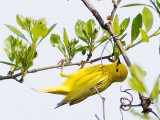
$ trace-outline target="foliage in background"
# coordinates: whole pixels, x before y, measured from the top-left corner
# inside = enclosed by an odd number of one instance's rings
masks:
[[[159,104],[160,100],[159,102],[160,98],[159,99],[160,92],[160,76],[158,76],[157,80],[150,79],[152,80],[149,81],[153,82],[151,81],[156,81],[154,86],[153,87],[152,91],[150,92],[147,91],[147,88],[145,84],[145,79],[144,79],[146,75],[144,71],[142,70],[140,66],[136,65],[132,65],[130,68],[131,73],[133,77],[129,80],[129,84],[131,88],[135,91],[136,91],[140,94],[144,94],[145,93],[147,98],[148,98],[152,101],[153,101],[152,105],[153,103],[155,107],[157,110],[159,116],[159,111],[160,109]],[[145,120],[149,120],[153,117],[148,116],[147,114],[143,114],[143,115],[138,112],[135,108],[133,110],[133,107],[130,111],[131,113],[144,119]]]
[[[108,40],[110,40],[112,43],[114,47],[113,49],[113,53],[115,56],[115,60],[117,60],[120,54],[120,52],[118,49],[118,48],[111,39],[111,36],[108,31],[104,30],[103,29],[104,34],[100,36],[102,37],[98,37],[100,30],[97,28],[96,27],[95,21],[92,19],[91,19],[86,22],[79,20],[76,22],[75,27],[75,31],[76,35],[79,39],[79,40],[73,39],[74,40],[68,41],[68,37],[66,33],[66,31],[64,28],[63,43],[60,39],[60,36],[56,34],[52,34],[50,40],[53,47],[56,47],[61,51],[65,58],[66,62],[70,63],[76,53],[81,52],[84,56],[88,50],[88,56],[86,61],[87,61],[91,58],[94,51],[100,45]],[[116,31],[117,35],[121,36],[121,40],[128,34],[123,34],[124,32],[127,28],[129,24],[130,19],[128,18],[127,18],[119,25],[118,15],[117,15],[114,20],[113,25],[113,29]],[[87,45],[82,46],[82,45],[77,45],[78,41],[80,40],[84,42]],[[125,41],[122,41],[123,45],[125,45]],[[75,50],[74,52],[70,50]],[[75,48],[75,46],[76,44],[77,46]]]
[[[152,6],[149,5],[136,3],[137,4],[131,4],[123,6],[123,7],[140,6],[142,5],[145,6],[142,12],[142,15],[140,12],[133,20],[131,30],[131,44],[126,47],[125,49],[127,50],[139,44],[139,43],[148,42],[149,42],[149,38],[156,36],[160,34],[160,28],[158,28],[155,32],[150,35],[148,35],[148,34],[152,27],[153,23],[153,16],[152,12],[146,7],[150,7],[154,9],[160,16],[160,2],[159,0],[155,0],[155,1],[150,0],[150,1],[152,4]],[[140,94],[146,94],[146,97],[152,101],[154,101],[154,105],[156,109],[157,107],[158,116],[159,114],[160,110],[159,105],[159,97],[158,99],[160,92],[160,76],[158,76],[158,77],[153,88],[151,92],[149,93],[147,88],[144,82],[145,74],[145,72],[137,65],[133,65],[130,67],[130,71],[132,75],[132,77],[129,81],[129,84],[132,89],[136,91]],[[149,114],[140,114],[136,109],[132,109],[129,111],[135,115],[140,117],[143,119],[148,120],[153,118],[148,115]],[[137,39],[139,35],[140,34],[141,34],[141,38],[139,39]],[[155,81],[156,80],[149,80],[151,81]],[[143,26],[144,24],[144,29],[142,28]],[[158,117],[156,118],[160,119]]]

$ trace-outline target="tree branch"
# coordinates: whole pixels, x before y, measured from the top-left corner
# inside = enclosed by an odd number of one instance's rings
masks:
[[[118,47],[121,52],[124,59],[127,65],[127,66],[131,66],[131,63],[124,49],[118,36],[117,36],[112,28],[111,24],[110,22],[106,23],[104,23],[104,21],[98,12],[90,2],[89,0],[82,0],[82,1],[91,12],[95,17],[103,29],[107,30],[109,32],[116,43]],[[121,1],[122,0],[118,0],[116,4],[115,6],[114,4],[114,8],[111,14],[111,18],[109,19],[112,19],[113,18],[117,8]]]
[[[118,0],[116,4],[115,0],[112,0],[112,2],[114,5],[114,7],[111,13],[111,16],[109,18],[109,23],[112,24],[113,19],[115,15],[117,8],[121,1],[122,0]]]
[[[31,73],[35,73],[41,71],[55,68],[59,68],[63,66],[59,65],[54,65],[56,66],[51,66],[40,68],[35,69],[31,70],[29,70],[28,69],[27,74]],[[92,64],[93,63],[103,59],[107,59],[112,62],[114,61],[111,59],[112,55],[110,55],[108,56],[101,57],[88,61],[83,61],[84,62],[86,63],[84,64],[88,63]],[[0,80],[12,79],[16,79],[18,77],[22,75],[22,72],[12,75],[2,76],[0,76]],[[80,66],[82,63],[82,61],[81,62],[73,63],[68,63],[70,64],[66,63],[65,62],[64,66],[71,66],[76,65]]]

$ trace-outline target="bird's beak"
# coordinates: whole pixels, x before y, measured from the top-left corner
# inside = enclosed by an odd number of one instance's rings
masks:
[[[118,57],[117,66],[121,63],[119,58]]]

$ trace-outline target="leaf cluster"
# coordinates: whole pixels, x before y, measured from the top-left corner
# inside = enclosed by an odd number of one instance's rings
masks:
[[[12,64],[11,65],[15,66],[13,71],[21,69],[23,71],[27,70],[27,69],[33,65],[33,59],[37,56],[35,55],[36,53],[36,46],[33,42],[31,46],[27,47],[27,44],[25,43],[21,40],[18,39],[20,38],[14,38],[12,35],[8,37],[4,42],[4,49],[8,57]],[[10,64],[8,63],[6,62],[6,64]]]
[[[133,19],[131,31],[131,43],[132,43],[136,40],[140,33],[141,33],[141,40],[138,42],[149,42],[149,36],[146,34],[151,30],[153,23],[153,16],[152,12],[147,8],[145,6],[143,10],[141,15],[141,13],[140,13]],[[145,30],[142,29],[142,25],[144,24]]]
[[[100,35],[100,29],[96,28],[95,20],[91,19],[86,22],[82,21],[83,20],[78,20],[75,25],[75,33],[78,38],[78,40],[75,39],[75,38],[70,41],[68,40],[68,36],[65,29],[64,28],[63,37],[63,41],[61,40],[59,35],[55,34],[52,34],[50,40],[53,47],[57,47],[62,53],[64,56],[66,62],[70,63],[71,61],[78,52],[82,52],[82,53],[84,56],[88,50],[88,56],[87,60],[89,60],[93,53],[96,48],[103,43],[107,41],[110,41],[113,47],[113,51],[112,55],[114,56],[113,61],[117,60],[121,54],[118,47],[114,41],[113,41],[111,36],[108,31],[101,29],[103,30],[103,34],[99,38],[98,35]],[[128,27],[130,22],[130,18],[125,18],[119,25],[119,20],[118,15],[116,15],[113,21],[112,28],[117,36],[119,36],[122,44],[125,48],[127,50],[132,47],[140,43],[145,42],[149,42],[149,37],[147,33],[151,30],[153,23],[153,15],[151,11],[148,8],[144,7],[142,14],[140,13],[133,19],[131,27],[131,40],[130,45],[127,46],[126,44],[126,40],[124,40],[128,33],[125,33],[125,32]],[[79,45],[79,41],[82,41],[86,44],[84,45]],[[141,34],[141,38],[135,43],[139,35],[140,34]],[[142,29],[144,23],[145,30]]]
[[[116,35],[120,37],[121,42],[123,46],[126,46],[126,44],[125,40],[123,40],[127,35],[127,33],[124,33],[128,27],[128,26],[130,22],[130,18],[125,18],[121,23],[120,25],[119,23],[119,19],[118,15],[116,15],[113,21],[112,29],[113,29]],[[114,61],[115,60],[117,60],[121,54],[121,53],[118,47],[115,42],[112,42],[113,48]]]
[[[152,36],[156,36],[160,34],[160,28],[158,28],[155,32],[150,35],[148,34],[151,29],[153,25],[153,21],[154,21],[152,12],[146,7],[149,7],[155,10],[156,10],[157,13],[160,14],[159,0],[150,0],[150,1],[152,5],[138,3],[130,4],[122,6],[122,7],[126,7],[141,6],[145,6],[141,14],[140,12],[133,20],[131,28],[131,44],[128,45],[125,49],[127,50],[139,44],[139,43],[148,42],[149,42],[149,38],[154,37]],[[137,39],[139,35],[140,34],[141,34],[141,38],[139,39]],[[142,28],[143,26],[144,24],[144,28]]]
[[[66,32],[66,29],[64,29],[63,34],[63,41],[61,40],[59,35],[55,34],[52,34],[50,38],[51,43],[53,47],[56,47],[61,51],[65,58],[66,62],[70,63],[73,58],[78,52],[82,52],[82,55],[85,55],[87,50],[88,52],[89,50],[89,54],[92,54],[95,49],[101,44],[111,37],[110,34],[106,34],[106,35],[97,40],[99,30],[95,26],[95,21],[92,19],[88,20],[86,24],[84,21],[78,20],[75,25],[75,31],[76,35],[79,39],[78,40],[75,38],[70,41],[69,42],[68,36]],[[78,45],[79,40],[80,41],[82,41],[87,45],[81,46],[83,45]]]
[[[61,39],[59,35],[57,34],[52,34],[50,38],[50,41],[53,47],[56,47],[61,51],[65,58],[65,61],[68,63],[70,63],[73,58],[77,52],[78,53],[80,50],[81,52],[82,47],[81,45],[77,45],[78,41],[78,40],[75,39],[75,38],[70,41],[68,40],[68,36],[66,30],[67,29],[64,29],[63,34],[63,42]]]
[[[15,27],[10,25],[6,25],[13,33],[17,35],[17,38],[11,35],[7,38],[5,39],[4,44],[4,49],[10,61],[11,62],[0,61],[0,62],[4,64],[11,65],[12,70],[10,71],[13,73],[18,70],[20,70],[24,73],[26,74],[28,72],[26,72],[33,64],[34,57],[35,59],[37,55],[38,54],[36,50],[38,44],[51,32],[56,25],[57,24],[52,25],[48,30],[47,25],[47,23],[45,19],[46,18],[38,19],[40,20],[35,20],[31,18],[27,17],[26,18],[21,15],[18,14],[16,17],[17,22],[20,27],[29,34],[30,38],[29,40],[20,30],[19,30]],[[21,41],[20,39],[21,37]]]

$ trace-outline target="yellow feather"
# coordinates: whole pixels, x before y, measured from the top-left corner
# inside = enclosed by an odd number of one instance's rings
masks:
[[[65,95],[70,92],[70,89],[69,88],[64,86],[65,85],[60,85],[56,86],[50,87],[43,89],[32,89],[38,92],[43,92],[57,94],[61,94]]]
[[[107,65],[96,65],[80,69],[69,75],[67,75],[63,73],[61,73],[61,76],[66,77],[67,77],[67,81],[60,85],[43,89],[35,90],[39,92],[44,92],[57,94],[61,94],[66,95],[66,96],[62,102],[58,103],[57,107],[56,108],[63,105],[68,103],[71,105],[78,103],[90,96],[96,94],[97,94],[97,90],[100,92],[104,91],[106,89],[114,82],[122,82],[126,79],[128,72],[127,68],[126,67],[123,63],[119,63],[115,62],[115,63]]]

